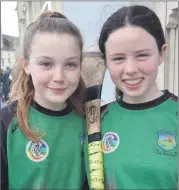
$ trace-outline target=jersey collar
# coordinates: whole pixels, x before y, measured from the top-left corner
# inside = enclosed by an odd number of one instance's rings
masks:
[[[45,108],[40,105],[36,102],[35,101],[32,103],[32,107],[38,111],[44,114],[51,116],[63,116],[68,115],[71,111],[72,113],[72,109],[71,105],[68,104],[66,108],[60,111],[56,111]]]
[[[122,107],[130,110],[143,110],[155,107],[161,104],[171,97],[172,94],[167,90],[162,91],[164,92],[164,94],[157,98],[151,101],[143,103],[137,104],[130,104],[126,102],[125,103],[122,99],[122,97],[118,99],[117,100],[118,104]]]

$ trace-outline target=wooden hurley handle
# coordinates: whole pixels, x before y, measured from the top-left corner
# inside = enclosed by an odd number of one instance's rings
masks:
[[[88,134],[88,150],[89,160],[90,180],[90,185],[91,189],[104,189],[104,178],[103,159],[103,155],[101,138],[100,125],[100,99],[96,99],[94,100],[93,100],[86,102],[86,111]]]
[[[94,133],[100,132],[100,107],[101,103],[100,99],[96,99],[89,101],[85,103],[85,110],[87,121],[88,135],[90,135]]]
[[[83,59],[83,66],[82,75],[86,84],[87,88],[86,96],[87,96],[86,102],[85,105],[85,109],[87,122],[88,134],[88,148],[89,158],[90,180],[90,188],[93,190],[102,189],[100,190],[104,189],[104,178],[103,159],[103,155],[101,138],[100,125],[100,113],[101,99],[101,95],[102,85],[106,68],[105,69],[104,61],[98,57],[90,57]]]

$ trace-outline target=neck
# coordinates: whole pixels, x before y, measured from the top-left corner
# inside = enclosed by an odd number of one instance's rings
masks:
[[[65,109],[67,105],[67,103],[66,102],[62,103],[57,104],[59,103],[53,103],[46,101],[42,100],[44,99],[39,99],[36,95],[34,98],[34,99],[39,105],[47,109],[54,111],[60,111]]]
[[[152,87],[153,88],[148,89],[148,91],[144,92],[146,93],[140,96],[132,97],[131,97],[124,94],[123,99],[124,102],[131,104],[138,104],[148,102],[154,100],[162,95],[163,93],[162,91],[158,89],[156,82]]]

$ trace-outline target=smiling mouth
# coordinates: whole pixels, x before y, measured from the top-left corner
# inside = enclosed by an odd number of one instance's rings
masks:
[[[139,85],[144,79],[145,78],[140,78],[136,79],[127,79],[121,80],[128,86],[135,87]]]
[[[62,92],[66,89],[64,88],[50,88],[50,87],[48,88],[52,90],[53,91],[58,92]]]

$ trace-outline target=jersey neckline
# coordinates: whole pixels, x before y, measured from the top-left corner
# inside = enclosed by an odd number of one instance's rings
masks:
[[[117,99],[118,104],[122,107],[130,110],[143,110],[152,108],[157,106],[161,104],[171,97],[171,93],[167,90],[162,91],[164,92],[164,94],[157,98],[151,101],[143,103],[135,104],[131,104],[123,101],[122,98]]]
[[[37,102],[33,101],[32,106],[33,108],[42,113],[49,116],[63,116],[68,115],[71,111],[72,113],[72,108],[69,103],[66,107],[65,109],[64,107],[64,109],[60,111],[56,111],[45,108],[38,104]]]

